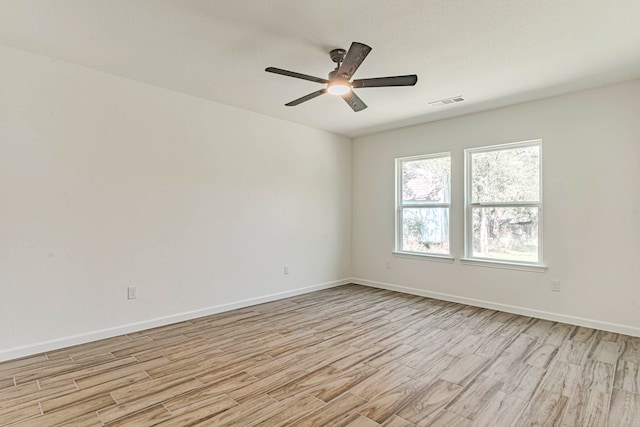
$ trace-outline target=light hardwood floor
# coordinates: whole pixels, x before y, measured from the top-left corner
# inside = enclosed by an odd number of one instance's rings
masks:
[[[0,364],[0,425],[51,426],[141,426],[226,425],[249,426],[539,426],[640,426],[640,338],[632,337],[388,291],[349,285],[29,357]]]

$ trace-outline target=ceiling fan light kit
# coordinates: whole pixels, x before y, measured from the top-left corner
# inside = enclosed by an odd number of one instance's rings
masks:
[[[336,63],[336,68],[330,72],[327,79],[320,78],[287,70],[271,67],[264,69],[268,72],[301,79],[326,85],[326,87],[285,104],[287,106],[294,106],[312,99],[325,93],[342,97],[349,106],[356,112],[366,109],[367,105],[351,90],[357,88],[403,86],[414,86],[417,81],[417,74],[352,80],[351,79],[372,48],[362,43],[353,42],[348,51],[341,49],[333,49],[330,53],[331,60]]]
[[[348,81],[335,79],[328,83],[327,90],[329,94],[341,96],[351,91],[351,87]]]

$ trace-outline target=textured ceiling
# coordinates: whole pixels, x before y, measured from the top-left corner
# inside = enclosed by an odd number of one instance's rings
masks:
[[[387,0],[313,1],[291,0],[1,0],[0,5],[0,43],[203,98],[352,137],[401,126],[425,122],[605,84],[640,77],[640,0]],[[348,48],[352,41],[360,41],[374,48],[354,77],[362,78],[415,73],[420,77],[416,87],[359,89],[358,94],[370,107],[356,114],[341,100],[327,94],[296,107],[285,107],[284,103],[321,88],[319,84],[263,72],[265,67],[272,66],[323,77],[334,67],[327,53],[335,47]],[[467,101],[435,109],[428,102],[461,94]]]

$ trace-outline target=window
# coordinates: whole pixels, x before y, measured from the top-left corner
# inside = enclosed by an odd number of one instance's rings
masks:
[[[514,263],[542,264],[541,140],[525,142],[465,150],[466,175],[465,179],[466,227],[465,249],[467,258]]]
[[[451,200],[450,179],[450,171],[451,159],[450,152],[430,155],[396,159],[397,183],[397,215],[396,248],[398,252],[404,252],[445,256],[450,254],[449,243],[449,216]]]

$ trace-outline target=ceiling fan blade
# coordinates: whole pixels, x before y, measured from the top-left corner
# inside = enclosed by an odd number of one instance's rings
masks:
[[[342,77],[347,80],[350,80],[351,78],[372,49],[372,48],[364,44],[357,42],[353,42],[350,47],[338,71],[337,75]]]
[[[269,67],[264,70],[267,72],[278,74],[291,77],[297,78],[314,82],[323,84],[327,84],[328,80],[312,76],[286,70],[273,67]]]
[[[406,86],[412,86],[416,84],[417,80],[417,75],[405,75],[403,76],[395,76],[375,78],[360,79],[352,81],[352,87],[355,88],[378,87]]]
[[[351,91],[341,97],[349,104],[349,106],[356,112],[363,110],[367,108],[367,105],[352,91]]]
[[[309,94],[307,95],[285,104],[285,106],[295,106],[312,99],[325,93],[326,93],[327,89],[325,88]]]

